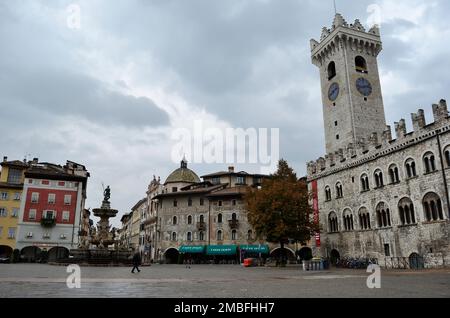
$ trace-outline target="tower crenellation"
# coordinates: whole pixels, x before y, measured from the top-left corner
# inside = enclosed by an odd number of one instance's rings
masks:
[[[444,128],[450,129],[448,122],[449,116],[446,102],[443,98],[439,103],[432,105],[435,122],[426,125],[425,113],[423,109],[419,109],[416,113],[411,113],[411,119],[413,131],[407,132],[406,120],[402,119],[395,123],[395,127],[396,139],[393,139],[391,126],[387,125],[381,134],[374,132],[367,138],[360,138],[354,143],[347,144],[344,148],[340,148],[333,152],[331,152],[315,161],[308,163],[308,177],[313,179],[337,169],[344,169],[355,164],[367,161],[382,154],[385,155],[391,152],[398,151],[424,139],[434,135],[430,132]]]
[[[446,100],[443,99],[442,98],[438,104],[433,104],[432,107],[433,111],[434,121],[439,123],[447,119],[448,117],[448,110]]]
[[[417,132],[419,131],[426,126],[426,122],[424,110],[423,109],[419,109],[417,113],[413,113],[411,114],[411,118],[413,126],[414,131]]]
[[[402,119],[398,122],[393,123],[395,124],[396,138],[399,140],[404,138],[407,132],[406,127],[406,123],[404,119]]]

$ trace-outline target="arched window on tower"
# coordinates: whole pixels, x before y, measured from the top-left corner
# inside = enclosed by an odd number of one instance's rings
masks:
[[[368,73],[366,60],[361,56],[357,56],[355,59],[355,68],[357,72],[364,73]]]
[[[374,172],[374,176],[375,180],[376,188],[380,188],[384,186],[383,173],[380,169],[379,169]]]
[[[411,158],[406,161],[405,165],[407,176],[408,178],[412,178],[417,176],[415,161]]]
[[[434,154],[432,152],[428,152],[424,155],[423,160],[425,171],[425,173],[430,173],[436,171],[436,167],[435,158]]]
[[[378,227],[382,228],[383,227],[387,227],[391,226],[390,213],[390,211],[387,205],[383,202],[382,202],[377,205],[376,212]]]
[[[359,211],[358,216],[359,214],[359,219],[360,229],[362,230],[366,230],[371,229],[371,226],[370,215],[367,209],[368,208],[362,207]]]
[[[390,166],[389,169],[390,182],[393,184],[401,182],[400,181],[399,176],[399,172],[398,167],[394,164]]]
[[[354,230],[353,216],[352,212],[348,209],[346,209],[343,214],[343,219],[345,231],[350,231]]]
[[[399,201],[398,207],[401,225],[405,225],[414,224],[416,223],[416,219],[415,214],[413,202],[408,198],[404,198]]]
[[[450,147],[448,147],[445,151],[444,153],[445,157],[445,162],[447,167],[450,167]]]
[[[339,231],[338,228],[338,219],[335,212],[331,212],[328,217],[329,228],[329,232],[331,233],[335,233]]]
[[[173,216],[172,223],[174,225],[178,224],[177,223],[177,217],[175,216]]]
[[[369,179],[367,175],[368,174],[363,174],[360,179],[361,185],[361,191],[363,192],[368,191],[370,190],[369,183]]]
[[[444,220],[444,216],[443,211],[442,202],[440,198],[436,193],[432,192],[430,192],[424,197],[423,202],[423,207],[425,215],[425,220],[430,221]]]
[[[332,197],[331,190],[329,186],[326,186],[325,189],[325,193],[326,201],[331,201]]]
[[[343,196],[343,188],[341,183],[339,182],[338,182],[335,187],[336,189],[336,198],[342,198]]]
[[[327,71],[328,69],[328,80],[329,80],[333,79],[336,75],[336,66],[334,61],[333,61],[329,63],[328,67]]]

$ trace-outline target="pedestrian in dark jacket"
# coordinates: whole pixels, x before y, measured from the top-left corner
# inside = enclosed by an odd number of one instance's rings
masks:
[[[139,272],[140,272],[140,268],[139,270],[138,266],[141,265],[141,257],[139,252],[136,252],[133,256],[132,263],[133,261],[133,267],[131,271],[133,274],[135,269]]]

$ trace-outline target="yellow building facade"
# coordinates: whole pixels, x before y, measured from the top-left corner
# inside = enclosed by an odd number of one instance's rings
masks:
[[[24,172],[29,167],[27,163],[20,161],[8,161],[6,156],[0,164],[1,168],[0,177],[0,257],[9,257],[16,246],[16,239],[20,205],[24,183]]]

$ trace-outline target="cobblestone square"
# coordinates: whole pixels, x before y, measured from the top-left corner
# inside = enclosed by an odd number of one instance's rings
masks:
[[[450,297],[450,269],[419,271],[400,271],[390,270],[381,272],[381,289],[369,289],[365,283],[370,274],[363,270],[332,269],[327,271],[306,272],[297,266],[283,268],[261,267],[245,268],[239,265],[194,265],[190,268],[180,265],[155,265],[141,268],[141,272],[132,274],[129,267],[81,267],[81,288],[69,289],[66,284],[67,276],[66,267],[40,264],[0,264],[0,298],[17,297],[33,298],[38,297],[53,298],[58,297],[71,298],[75,297],[88,298],[94,297],[107,298],[115,297],[136,298],[160,297],[175,298],[261,298],[270,297],[276,298],[343,297],[347,298],[384,297],[402,298],[407,297],[437,297],[446,298]]]

